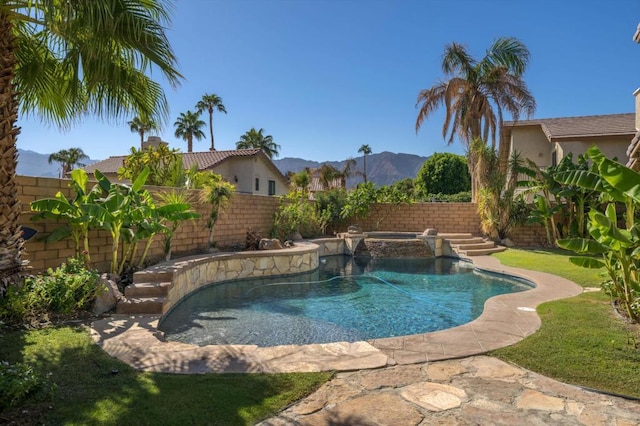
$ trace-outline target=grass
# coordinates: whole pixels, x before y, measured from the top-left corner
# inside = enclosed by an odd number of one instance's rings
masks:
[[[542,320],[542,325],[539,331],[515,345],[494,351],[490,355],[564,382],[618,394],[640,398],[640,376],[638,367],[640,363],[640,349],[636,346],[640,341],[640,326],[626,323],[612,309],[609,297],[601,292],[585,293],[573,298],[541,304],[537,310]],[[553,273],[576,282],[585,287],[598,287],[602,277],[596,272],[576,266],[568,262],[569,253],[560,251],[538,250],[530,251],[510,249],[495,256],[505,265]]]
[[[28,363],[50,379],[56,388],[52,396],[43,401],[30,400],[21,406],[0,412],[0,423],[19,418],[24,425],[38,423],[75,425],[86,424],[114,425],[123,424],[184,424],[239,425],[251,424],[273,415],[291,403],[311,393],[320,385],[331,378],[331,373],[263,374],[221,374],[183,375],[139,372],[108,355],[92,342],[85,326],[61,326],[37,330],[0,333],[0,361]]]

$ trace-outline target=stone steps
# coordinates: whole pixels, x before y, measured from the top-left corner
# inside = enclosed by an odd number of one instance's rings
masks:
[[[173,282],[145,282],[135,283],[134,283],[126,287],[124,295],[128,298],[139,297],[167,297],[169,289],[173,286]]]
[[[486,255],[503,251],[507,248],[499,246],[496,246],[493,241],[488,241],[480,237],[475,237],[469,233],[453,233],[449,234],[437,234],[447,241],[455,253],[459,255],[468,257]]]
[[[121,314],[137,315],[140,314],[156,314],[160,315],[165,313],[164,308],[166,297],[131,297],[119,302],[116,308],[116,313]]]

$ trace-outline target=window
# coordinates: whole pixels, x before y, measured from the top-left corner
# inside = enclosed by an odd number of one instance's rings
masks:
[[[557,152],[554,150],[552,153],[552,164],[550,164],[554,167],[557,166]]]
[[[276,182],[273,180],[269,180],[268,183],[268,195],[275,195],[276,193]]]
[[[260,189],[260,183],[259,178],[255,178],[255,191],[259,191]]]

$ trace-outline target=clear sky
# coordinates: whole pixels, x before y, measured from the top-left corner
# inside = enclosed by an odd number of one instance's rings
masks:
[[[640,0],[309,0],[177,0],[174,5],[173,22],[167,32],[179,61],[179,68],[186,79],[178,89],[166,88],[171,112],[167,123],[159,135],[173,147],[186,151],[186,142],[174,137],[174,122],[179,113],[192,109],[205,92],[220,95],[229,114],[214,113],[214,133],[217,149],[234,149],[241,135],[253,127],[262,128],[281,146],[280,157],[296,157],[318,161],[340,160],[361,155],[356,152],[362,144],[369,144],[374,153],[389,151],[427,156],[435,152],[464,153],[459,142],[447,147],[442,135],[442,112],[433,115],[416,135],[415,128],[417,93],[442,79],[441,58],[445,45],[453,41],[466,45],[475,58],[483,57],[487,47],[499,36],[514,36],[530,48],[531,60],[525,79],[538,104],[535,118],[542,118],[634,112],[633,91],[640,86],[640,45],[631,40],[640,19]],[[81,147],[93,160],[127,154],[131,146],[139,146],[139,135],[131,133],[126,122],[106,124],[91,116],[69,131],[62,132],[31,117],[20,117],[18,123],[22,128],[17,147],[46,154],[71,147]],[[194,142],[194,151],[206,151],[210,145],[207,123],[205,139]],[[208,123],[208,113],[201,118]]]

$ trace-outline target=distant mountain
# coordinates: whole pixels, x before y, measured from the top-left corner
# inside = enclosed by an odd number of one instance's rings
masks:
[[[411,154],[384,152],[373,154],[367,156],[367,179],[377,185],[389,185],[406,178],[414,179],[422,164],[429,158]],[[298,172],[302,170],[306,167],[313,169],[319,167],[323,164],[328,164],[342,170],[346,161],[334,161],[320,162],[288,157],[286,158],[274,160],[275,164],[282,173],[293,172]],[[347,186],[352,187],[363,181],[362,176],[355,176],[347,179]],[[364,165],[363,156],[355,158],[358,171],[362,172]]]
[[[17,175],[44,177],[58,177],[60,170],[60,164],[54,162],[50,164],[48,162],[49,154],[43,154],[28,150],[18,149]],[[89,159],[83,161],[83,164],[88,165],[100,161]]]

